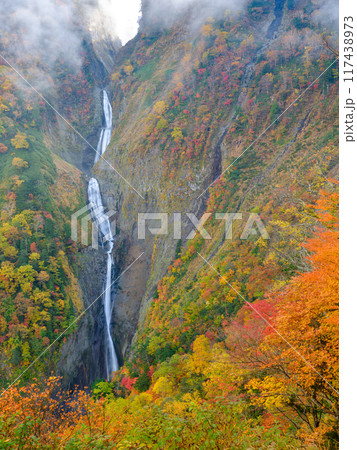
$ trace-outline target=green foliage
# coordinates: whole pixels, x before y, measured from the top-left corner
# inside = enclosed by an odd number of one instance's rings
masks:
[[[209,19],[194,39],[178,27],[164,32],[140,36],[116,66],[113,76],[115,109],[125,98],[126,108],[113,134],[113,144],[122,149],[111,156],[119,167],[127,166],[134,160],[161,162],[157,174],[170,209],[178,212],[181,192],[194,191],[202,173],[214,177],[229,161],[234,163],[220,180],[211,187],[203,204],[209,213],[230,211],[259,213],[271,236],[268,241],[253,235],[241,240],[243,225],[235,222],[231,241],[224,238],[224,225],[207,221],[207,229],[214,239],[207,241],[200,237],[177,243],[175,258],[155,290],[152,304],[138,332],[131,358],[111,382],[99,381],[92,386],[92,397],[67,409],[80,414],[61,435],[62,443],[54,440],[51,448],[91,448],[277,448],[322,447],[320,430],[306,442],[300,441],[303,433],[307,434],[301,415],[311,410],[303,405],[291,421],[286,419],[286,410],[296,404],[296,391],[288,392],[289,403],[285,404],[277,390],[287,386],[266,375],[276,367],[259,366],[264,349],[247,348],[243,356],[234,353],[246,340],[248,331],[253,333],[250,345],[266,335],[255,320],[250,323],[244,304],[269,306],[263,297],[288,284],[291,277],[311,271],[305,244],[318,224],[316,213],[311,207],[320,189],[330,186],[330,178],[335,176],[337,137],[336,121],[337,71],[327,71],[306,95],[289,107],[296,98],[332,61],[319,42],[313,42],[306,29],[309,22],[296,16],[293,23],[299,31],[283,32],[266,47],[257,23],[273,10],[273,4],[262,0],[249,1],[247,16],[228,13],[220,20]],[[38,113],[45,105],[24,111],[19,100],[11,110],[9,95],[4,94],[4,111],[1,124],[0,173],[5,181],[2,185],[0,243],[1,254],[0,293],[1,368],[6,380],[19,373],[71,322],[77,310],[70,281],[74,274],[69,266],[76,250],[69,241],[70,229],[64,218],[72,211],[59,206],[52,193],[59,176],[41,137]],[[58,70],[62,108],[74,124],[91,123],[92,113],[88,104],[88,79]],[[16,413],[0,422],[0,444],[19,446],[24,435],[30,443],[44,434],[35,435],[33,419],[25,403],[26,418],[18,422]],[[227,325],[240,314],[241,322],[230,335],[236,345],[232,347],[226,335]],[[29,165],[15,167],[10,149]],[[288,107],[286,114],[272,127],[265,129]],[[262,400],[256,394],[264,389],[269,393]],[[40,371],[46,373],[48,360],[44,359]],[[284,415],[271,410],[284,405]],[[10,431],[12,442],[2,438]],[[87,78],[95,75],[86,67]],[[78,108],[73,106],[73,95],[78,101]],[[271,318],[273,310],[263,309]],[[305,12],[311,13],[311,2]]]
[[[100,381],[96,381],[96,382],[92,384],[91,390],[94,398],[97,399],[105,398],[108,399],[113,399],[114,397],[114,383],[109,382],[102,380]]]
[[[151,380],[149,376],[145,373],[139,375],[135,383],[134,388],[140,392],[144,392],[148,390],[150,386]]]
[[[135,71],[135,76],[141,80],[143,82],[148,80],[152,77],[156,67],[159,58],[155,58],[155,59],[140,67]]]
[[[4,130],[4,139],[5,145],[14,149],[14,153],[6,152],[0,154],[0,176],[2,180],[0,188],[0,343],[1,350],[0,365],[1,386],[12,378],[23,371],[59,335],[76,313],[71,297],[78,299],[79,294],[72,288],[73,278],[70,264],[74,262],[75,247],[66,245],[68,241],[63,229],[71,214],[65,215],[60,203],[54,199],[52,189],[58,178],[58,173],[50,152],[44,144],[39,124],[38,106],[26,105],[18,94],[7,81],[6,76],[2,76],[2,84],[0,90],[0,98],[4,101],[10,96],[12,106],[2,111],[1,118],[8,126]],[[38,370],[45,372],[52,366],[46,359],[56,359],[56,354],[50,353],[25,373],[24,379],[31,377]],[[16,118],[16,129],[11,125],[14,114]],[[59,341],[53,348],[59,348]],[[30,132],[29,123],[33,124]],[[77,300],[76,309],[80,306]]]
[[[296,29],[300,30],[305,28],[308,27],[309,27],[309,22],[307,20],[303,19],[300,17],[296,17],[293,19],[293,23]]]
[[[274,101],[271,107],[270,114],[270,121],[272,121],[276,120],[278,115],[280,111],[280,109],[277,102],[275,101]]]

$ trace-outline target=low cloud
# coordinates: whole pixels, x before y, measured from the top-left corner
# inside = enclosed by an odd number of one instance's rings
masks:
[[[338,31],[339,11],[339,4],[338,0],[319,0],[317,9],[313,15],[313,21],[318,24]]]
[[[191,27],[200,26],[209,17],[219,18],[224,16],[225,11],[229,10],[235,12],[243,10],[248,0],[173,0],[143,0],[143,12],[145,16],[145,20],[144,25],[156,26],[159,28],[168,27],[178,20],[188,15],[187,20]]]
[[[78,31],[78,13],[75,9],[73,0],[2,0],[0,4],[0,13],[3,19],[1,33],[7,42],[5,50],[8,55],[15,56],[19,61],[36,64],[39,59],[44,66],[52,67],[59,58],[63,63],[77,69],[80,62],[79,56],[81,41],[81,37]]]

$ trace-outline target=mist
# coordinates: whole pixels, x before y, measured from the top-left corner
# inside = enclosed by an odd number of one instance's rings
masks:
[[[138,23],[141,16],[141,0],[98,0],[97,14],[101,15],[107,27],[110,27],[110,31],[113,36],[119,38],[123,46],[136,35],[138,30]]]
[[[163,28],[170,27],[174,22],[184,19],[186,24],[192,29],[201,25],[205,22],[208,17],[212,17],[216,19],[222,18],[227,10],[236,13],[245,9],[250,0],[143,0],[143,9],[145,16],[143,25],[152,27]],[[338,23],[339,9],[338,0],[316,0],[313,4],[313,13],[311,19],[316,24],[330,29],[334,29],[338,28]],[[301,10],[302,13],[307,3],[296,1],[296,11]],[[266,2],[274,6],[274,0],[270,2]]]
[[[320,0],[318,3],[318,9],[314,13],[312,18],[314,22],[319,25],[327,27],[332,29],[336,31],[338,30],[339,12],[339,4],[338,0]]]
[[[33,64],[40,60],[42,65],[51,68],[58,59],[75,69],[79,69],[80,61],[79,56],[80,52],[81,38],[78,32],[77,22],[78,18],[77,12],[74,7],[74,2],[70,0],[61,0],[61,2],[54,0],[2,0],[0,6],[0,13],[3,18],[1,33],[7,42],[5,50],[9,56],[21,61]]]
[[[216,19],[222,18],[227,10],[234,12],[242,11],[248,2],[248,0],[161,0],[143,0],[143,9],[145,16],[145,20],[144,25],[156,26],[159,28],[168,27],[181,18],[185,17],[189,26],[194,29],[202,25],[208,17],[213,17]]]
[[[81,68],[81,48],[84,36],[90,32],[93,40],[100,40],[107,37],[120,39],[124,44],[136,35],[138,27],[137,22],[140,16],[140,0],[1,0],[0,11],[2,17],[1,42],[4,47],[0,50],[14,65],[19,64],[34,81],[37,76],[43,84],[47,74],[56,69],[55,65],[59,62],[75,72]],[[184,20],[190,30],[198,30],[208,17],[222,18],[227,10],[234,12],[243,11],[249,0],[142,0],[143,19],[141,23],[142,27],[149,26],[151,30],[156,28],[160,29],[169,27],[176,21]],[[338,0],[318,0],[315,4],[315,10],[312,15],[312,21],[332,29],[338,22]]]

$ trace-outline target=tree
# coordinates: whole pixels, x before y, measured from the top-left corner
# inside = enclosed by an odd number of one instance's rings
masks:
[[[270,119],[268,120],[272,121],[276,119],[278,114],[280,111],[279,107],[276,101],[274,101],[271,107],[270,114]]]
[[[18,131],[14,138],[12,140],[11,138],[11,143],[16,149],[20,149],[23,148],[28,149],[29,147],[29,143],[28,143],[26,138],[27,138],[26,134],[19,131]]]
[[[8,149],[8,148],[5,144],[1,143],[0,144],[0,153],[6,153]]]
[[[45,381],[36,380],[31,384],[25,387],[13,386],[3,392],[0,401],[0,448],[22,448],[25,439],[29,446],[34,449],[49,448],[56,449],[65,447],[68,442],[74,438],[76,427],[82,415],[82,420],[90,414],[96,415],[97,421],[90,423],[95,427],[94,434],[98,432],[97,427],[99,423],[103,426],[101,408],[103,411],[103,401],[96,402],[83,392],[76,392],[72,399],[61,392],[59,378],[51,377]],[[28,347],[25,343],[23,347],[23,354],[28,356]],[[84,447],[88,446],[83,442]],[[78,448],[83,446],[79,444]]]
[[[201,28],[201,32],[203,36],[207,37],[211,36],[214,32],[214,30],[213,26],[209,23],[204,25]]]
[[[259,83],[260,86],[262,90],[263,90],[267,93],[269,93],[269,91],[271,88],[273,82],[273,78],[274,78],[272,73],[268,73],[264,75],[263,75]]]
[[[164,118],[162,117],[158,122],[156,127],[157,127],[158,130],[163,130],[167,128],[168,126],[168,121]]]
[[[45,271],[43,271],[43,270],[39,272],[37,276],[37,279],[40,284],[43,284],[47,282],[50,278],[49,274]]]
[[[130,61],[124,68],[124,73],[125,71],[126,75],[130,76],[134,70],[134,68],[130,63]]]
[[[160,116],[166,112],[168,108],[168,105],[163,101],[157,101],[153,107],[153,111],[159,116]]]
[[[10,178],[13,184],[12,188],[15,190],[19,187],[24,183],[24,180],[21,180],[18,175],[15,175]]]
[[[299,429],[302,436],[318,445],[323,445],[323,440],[327,438],[337,440],[338,399],[338,258],[337,193],[323,192],[315,207],[319,218],[319,227],[305,245],[310,255],[309,259],[312,269],[295,277],[283,290],[272,293],[267,299],[242,308],[238,315],[240,321],[229,330],[227,343],[231,350],[233,358],[246,370],[246,376],[251,379],[246,385],[252,403],[273,413],[285,415]],[[267,321],[260,320],[263,316]]]
[[[209,365],[212,355],[209,342],[206,336],[202,335],[197,337],[193,344],[193,353],[190,357],[188,364],[189,369],[194,373],[198,374],[202,374],[205,368]]]
[[[19,169],[27,168],[28,166],[28,162],[18,157],[14,157],[12,161],[12,165],[15,167]]]
[[[175,142],[176,143],[178,144],[182,142],[183,138],[183,136],[181,128],[177,127],[176,126],[171,134],[171,135]]]

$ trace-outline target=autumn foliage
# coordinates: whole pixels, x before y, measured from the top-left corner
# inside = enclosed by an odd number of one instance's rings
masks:
[[[308,240],[305,246],[310,254],[309,260],[312,270],[297,276],[281,291],[271,293],[266,299],[244,307],[239,312],[237,318],[227,329],[228,338],[227,343],[233,357],[244,369],[244,376],[250,378],[246,386],[250,401],[268,412],[289,419],[308,444],[320,442],[328,436],[335,441],[337,434],[338,406],[338,254],[337,195],[323,192],[316,206],[319,219],[319,224],[314,237]]]
[[[12,386],[0,396],[0,444],[19,445],[26,439],[32,445],[27,448],[103,448],[154,448],[183,449],[204,446],[208,448],[267,448],[274,444],[281,448],[333,448],[337,447],[338,389],[338,259],[337,193],[322,192],[315,208],[318,220],[314,235],[304,244],[308,252],[309,270],[296,276],[283,288],[270,291],[263,299],[243,306],[234,319],[224,325],[224,336],[219,339],[212,332],[197,336],[189,353],[177,353],[159,364],[134,374],[136,368],[128,363],[117,375],[111,383],[100,382],[93,389],[93,396],[82,391],[66,392],[61,391],[59,379],[53,378],[24,387]],[[149,352],[157,352],[158,341],[149,348]]]
[[[120,150],[107,153],[115,167],[135,167],[142,176],[146,165],[160,183],[158,202],[172,211],[195,204],[200,187],[208,185],[225,166],[230,168],[207,190],[207,212],[239,211],[260,216],[272,237],[269,241],[252,234],[241,240],[242,232],[235,223],[232,241],[225,240],[223,226],[206,222],[213,239],[205,242],[199,235],[187,244],[179,241],[168,265],[159,260],[161,241],[156,239],[151,259],[157,264],[149,281],[157,283],[127,360],[111,381],[100,380],[84,390],[64,391],[60,379],[48,375],[56,370],[62,343],[74,329],[61,336],[82,308],[76,260],[77,246],[71,239],[68,219],[81,199],[79,178],[64,174],[64,162],[51,155],[38,131],[53,123],[45,102],[22,102],[6,74],[7,67],[0,66],[0,227],[0,383],[3,389],[20,376],[19,382],[0,392],[0,448],[59,449],[96,448],[217,449],[333,449],[338,447],[338,244],[336,183],[330,179],[337,176],[337,140],[338,72],[332,65],[334,57],[320,39],[318,25],[304,27],[306,13],[296,5],[304,20],[288,15],[279,35],[267,44],[257,23],[273,13],[274,3],[258,0],[249,3],[247,15],[226,11],[222,20],[208,19],[193,37],[180,24],[162,33],[144,33],[115,60],[111,86],[114,117],[112,147]],[[85,136],[92,135],[97,118],[93,87],[96,83],[89,55],[83,52],[83,69],[74,74],[60,63],[54,81],[60,113]],[[315,13],[316,2],[297,2]],[[108,178],[118,192],[124,188]],[[124,201],[122,212],[131,216]],[[205,265],[199,253],[211,263]],[[41,354],[53,342],[49,352]]]

